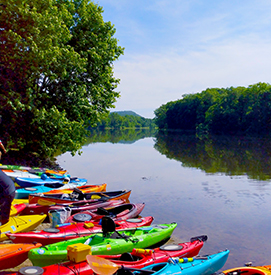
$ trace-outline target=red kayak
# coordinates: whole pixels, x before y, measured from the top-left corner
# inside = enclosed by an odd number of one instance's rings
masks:
[[[141,268],[148,265],[156,263],[167,262],[169,258],[173,257],[177,257],[181,258],[186,257],[192,257],[198,255],[198,254],[204,243],[207,239],[207,236],[201,236],[197,237],[191,238],[190,242],[181,243],[176,245],[173,244],[165,245],[159,248],[151,249],[135,249],[130,253],[125,253],[121,255],[103,255],[99,257],[101,257],[110,260],[119,265],[123,265],[124,267],[137,268]],[[72,262],[59,263],[41,268],[42,267],[29,267],[29,269],[36,269],[41,272],[43,271],[42,275],[56,274],[75,275],[73,274],[88,275],[92,275],[94,274],[87,261],[83,261],[78,263]]]
[[[84,211],[70,216],[65,222],[68,223],[72,222],[99,221],[103,218],[101,217],[107,216],[111,217],[114,221],[124,220],[137,217],[143,210],[145,206],[145,203],[131,204],[133,203],[126,203],[114,207],[108,208],[104,208],[100,207],[95,210],[89,211]]]
[[[25,210],[26,206],[27,205],[23,203],[21,204],[15,204],[11,206],[10,215],[10,216],[14,216],[19,215]]]
[[[71,210],[71,214],[74,214],[83,211],[91,210],[95,210],[99,207],[103,207],[104,208],[109,207],[113,207],[122,204],[126,202],[125,200],[113,200],[101,201],[98,200],[94,201],[84,201],[65,203],[49,205],[43,204],[45,205],[37,204],[28,204],[25,209],[24,209],[22,214],[24,215],[41,214],[48,214],[49,211],[63,209],[63,207],[69,207]]]
[[[46,245],[58,242],[85,236],[93,234],[98,232],[102,232],[102,225],[99,224],[99,222],[79,222],[81,223],[76,223],[68,225],[63,225],[56,228],[51,228],[45,229],[41,231],[36,231],[17,233],[6,233],[9,239],[14,243],[30,243],[35,242],[43,244],[41,245]],[[141,218],[133,219],[126,219],[128,220],[115,221],[116,226],[116,230],[119,230],[129,228],[134,228],[143,226],[147,226],[151,224],[153,220],[153,217],[150,216]]]

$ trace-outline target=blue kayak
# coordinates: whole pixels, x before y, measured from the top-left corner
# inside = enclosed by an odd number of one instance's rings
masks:
[[[47,184],[67,183],[67,182],[71,183],[75,183],[81,185],[87,183],[87,179],[81,178],[74,178],[65,176],[63,177],[49,177],[45,174],[41,174],[43,175],[39,178],[35,178],[19,177],[15,178],[15,181],[18,186],[19,184],[19,187],[30,187],[39,186]]]
[[[222,268],[226,262],[229,254],[229,250],[225,250],[215,254],[202,256],[197,256],[193,258],[171,258],[168,262],[164,263],[159,263],[146,266],[141,269],[147,271],[142,272],[138,271],[134,271],[134,274],[143,274],[148,275],[147,269],[150,271],[149,274],[156,275],[167,275],[171,274],[192,275],[208,275],[212,274],[216,272]],[[116,274],[123,274],[121,268]]]
[[[73,183],[66,183],[59,182],[55,183],[45,183],[47,184],[37,186],[20,188],[16,189],[15,195],[15,199],[28,199],[29,194],[38,193],[42,193],[50,191],[56,189],[60,189],[65,188],[65,189],[77,187],[85,184],[85,182]]]

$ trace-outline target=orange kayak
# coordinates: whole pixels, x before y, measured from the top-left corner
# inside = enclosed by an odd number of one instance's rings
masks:
[[[256,275],[254,274],[261,275],[271,275],[271,265],[267,265],[265,266],[247,266],[234,268],[223,271],[221,274],[230,275],[241,275],[239,274],[244,273],[247,275]]]
[[[12,268],[17,266],[24,262],[28,257],[28,251],[31,249],[36,248],[42,246],[42,244],[41,243],[29,244],[25,244],[23,243],[19,244],[15,244],[11,243],[13,244],[0,244],[0,270],[5,269]]]
[[[105,182],[104,184],[98,185],[87,185],[77,186],[76,188],[82,191],[83,193],[98,192],[106,191],[106,187],[107,185]],[[45,192],[42,193],[46,195],[55,194],[69,194],[73,192],[74,190],[73,188],[63,189],[59,188],[57,189],[53,189],[49,191]]]
[[[70,203],[77,202],[88,203],[88,201],[101,201],[114,200],[118,200],[122,199],[128,202],[129,197],[131,193],[131,190],[123,190],[113,191],[84,193],[76,188],[75,188],[72,194],[47,194],[49,195],[41,194],[37,193],[29,194],[29,204],[35,204],[46,205],[58,203]],[[62,196],[65,195],[67,196]]]

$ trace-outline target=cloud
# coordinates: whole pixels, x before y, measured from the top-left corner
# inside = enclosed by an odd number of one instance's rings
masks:
[[[121,96],[116,105],[118,109],[150,109],[154,110],[169,101],[181,99],[183,94],[200,92],[208,88],[218,87],[245,86],[259,82],[269,82],[271,67],[271,56],[270,58],[271,41],[259,41],[253,35],[250,37],[244,37],[243,41],[237,40],[229,40],[224,44],[205,47],[200,51],[191,51],[182,56],[175,51],[149,55],[144,55],[128,56],[123,60],[118,61],[115,67],[115,75],[122,80],[119,89],[121,92]]]
[[[121,93],[121,98],[116,101],[116,110],[127,110],[140,111],[142,116],[153,117],[153,110],[170,101],[182,98],[182,94],[201,92],[207,88],[237,86],[246,86],[259,82],[269,82],[271,38],[270,34],[271,26],[271,2],[267,0],[242,0],[238,1],[216,0],[173,0],[169,1],[163,0],[121,0],[117,1],[109,0],[99,0],[100,4],[104,7],[105,20],[114,23],[117,31],[116,36],[119,41],[119,45],[125,48],[125,52],[114,65],[115,76],[121,79],[121,83],[118,88]]]

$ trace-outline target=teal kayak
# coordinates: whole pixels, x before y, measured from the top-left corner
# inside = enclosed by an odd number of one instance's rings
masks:
[[[36,186],[30,187],[21,188],[17,188],[15,192],[15,198],[18,199],[28,199],[29,195],[31,194],[38,193],[42,193],[57,189],[61,190],[62,189],[70,189],[87,184],[84,182],[78,182],[80,183],[74,182],[68,183],[56,182],[53,183],[46,183],[43,185]]]
[[[67,179],[69,183],[83,184],[87,183],[87,179],[82,178],[78,178],[74,177],[75,178],[68,177],[64,175],[62,176],[55,176],[49,177],[45,174],[42,174],[42,176],[38,178],[34,178],[18,177],[15,178],[15,183],[20,187],[24,187],[22,188],[29,187],[33,187],[48,184],[64,183]]]
[[[117,231],[113,230],[105,232],[103,224],[103,233],[96,234],[60,242],[44,246],[37,249],[31,249],[28,253],[28,257],[34,266],[38,266],[42,267],[66,261],[68,260],[67,253],[67,247],[71,245],[80,244],[86,244],[90,246],[90,251],[92,255],[109,255],[120,254],[126,252],[130,252],[135,248],[145,248],[150,247],[160,242],[169,238],[177,225],[176,223],[162,224]]]
[[[149,270],[154,272],[149,272],[149,274],[156,275],[183,274],[181,275],[209,275],[215,273],[223,267],[227,260],[229,254],[229,250],[224,250],[226,251],[221,251],[215,254],[202,256],[198,256],[193,258],[170,258],[168,262],[164,263],[159,263],[146,266],[141,270]],[[140,272],[140,271],[135,274],[143,274],[148,275],[148,272]],[[120,275],[125,273],[121,273],[121,269],[116,274]]]

